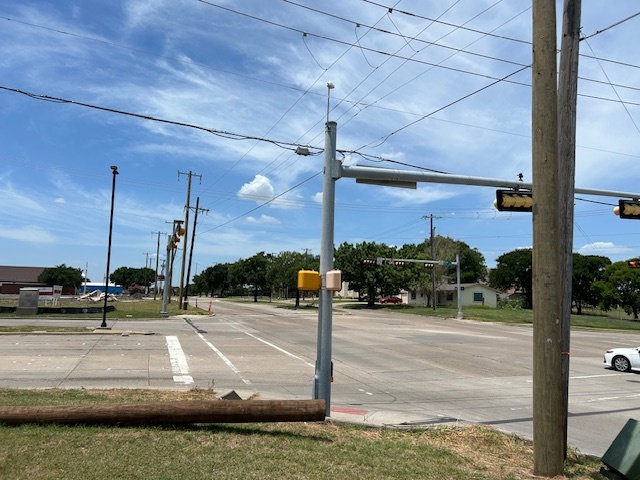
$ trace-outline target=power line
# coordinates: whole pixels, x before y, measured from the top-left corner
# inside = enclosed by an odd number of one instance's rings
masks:
[[[530,41],[513,38],[495,34],[489,34],[485,32],[467,27],[464,27],[454,24],[437,19],[435,19],[410,12],[394,8],[369,0],[362,0],[365,2],[385,9],[389,11],[397,12],[408,16],[421,19],[451,27],[458,28],[474,33],[485,35],[495,38],[501,39],[523,44],[530,45]]]
[[[608,30],[624,23],[640,15],[640,12],[638,12],[625,18],[615,23],[597,31],[590,35],[586,36],[580,38],[581,41],[586,40],[602,33]]]
[[[279,198],[295,189],[323,173],[324,172],[320,171],[319,172],[293,186],[279,194],[273,197],[261,204],[254,208],[223,223],[213,227],[209,229],[198,233],[200,235],[214,230],[225,226],[255,211],[271,203]]]
[[[76,105],[142,119],[167,124],[200,130],[225,138],[233,140],[253,140],[265,142],[272,144],[286,150],[296,151],[297,147],[303,147],[318,150],[314,155],[320,154],[322,150],[309,145],[302,145],[253,136],[234,133],[182,122],[175,121],[126,111],[57,97],[33,93],[14,88],[4,86],[0,86],[0,90],[5,90],[24,95],[37,100]]]
[[[407,124],[382,137],[377,140],[377,144],[374,146],[370,143],[359,148],[356,151],[366,147],[377,148],[387,141],[390,137],[420,122],[434,114],[439,112],[487,89],[505,80],[506,79],[523,71],[529,67],[528,65],[527,67],[523,67],[507,75],[501,79],[497,79],[496,81],[484,86],[437,109],[428,114],[424,115],[418,119]]]
[[[398,32],[398,33],[384,29],[369,25],[363,22],[350,19],[334,14],[315,8],[297,3],[291,0],[282,0],[292,5],[342,21],[353,25],[357,27],[365,27],[380,33],[402,38],[406,42],[406,46],[410,46],[410,41],[454,51],[460,53],[464,53],[482,58],[494,60],[514,65],[523,66],[523,64],[509,60],[474,52],[469,51],[451,46],[438,43],[438,41],[430,41],[419,38],[416,36],[406,36]],[[465,29],[464,26],[459,26],[455,29]],[[391,20],[391,15],[387,12],[387,17]],[[411,47],[416,54],[421,50],[416,50]],[[433,23],[439,22],[436,18]],[[482,36],[487,36],[491,34],[487,33]],[[393,10],[394,6],[389,9]],[[528,11],[531,7],[526,9]]]
[[[635,128],[638,133],[640,133],[640,129],[628,109],[625,103],[621,98],[617,90],[611,83],[608,75],[600,62],[598,60],[598,64],[602,72],[607,80],[611,86],[618,99],[622,105]],[[595,53],[590,44],[585,37],[585,42],[594,55],[595,57]],[[631,18],[633,17],[628,17]]]

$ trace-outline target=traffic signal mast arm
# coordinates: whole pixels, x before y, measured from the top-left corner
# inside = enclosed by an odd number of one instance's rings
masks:
[[[362,166],[347,166],[337,162],[332,171],[333,178],[350,178],[386,181],[389,186],[393,186],[393,182],[407,183],[407,182],[451,184],[504,188],[532,190],[532,183],[493,178],[432,173],[434,172],[415,171]],[[574,192],[577,194],[625,198],[635,200],[640,199],[640,193],[634,193],[575,187]]]
[[[378,257],[374,258],[367,258],[363,260],[363,263],[372,265],[374,264],[381,265],[385,262],[394,265],[402,265],[406,263],[421,263],[426,265],[424,266],[443,265],[449,266],[452,265],[457,265],[457,261],[443,260],[430,260],[408,259],[389,258],[383,257]]]

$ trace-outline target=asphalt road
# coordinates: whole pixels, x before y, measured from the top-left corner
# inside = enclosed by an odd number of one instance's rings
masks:
[[[35,388],[212,388],[217,391],[235,390],[245,395],[255,392],[270,398],[310,398],[316,353],[317,313],[283,309],[261,304],[240,304],[212,301],[212,316],[189,315],[159,320],[107,321],[112,330],[86,335],[0,335],[0,387]],[[331,396],[332,414],[351,413],[362,417],[363,422],[426,425],[452,422],[483,423],[532,438],[532,327],[429,318],[380,310],[368,311],[350,310],[333,314],[333,345],[334,379]],[[602,367],[604,351],[613,346],[640,346],[640,334],[577,330],[572,332],[569,413],[569,444],[583,453],[601,456],[630,417],[639,417],[640,375],[615,373]],[[0,324],[100,325],[98,320],[0,319]]]

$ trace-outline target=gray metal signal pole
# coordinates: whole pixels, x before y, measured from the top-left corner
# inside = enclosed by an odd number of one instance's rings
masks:
[[[329,120],[326,124],[323,188],[321,226],[320,269],[322,283],[320,293],[318,316],[318,328],[317,355],[313,389],[313,399],[324,399],[326,403],[326,415],[330,417],[330,404],[332,373],[332,292],[326,289],[326,273],[333,269],[334,244],[335,183],[338,176],[338,166],[336,160],[336,141],[337,123]]]
[[[316,367],[313,382],[313,398],[326,400],[326,415],[330,414],[331,375],[332,293],[326,290],[326,273],[333,268],[335,183],[340,178],[353,178],[362,183],[406,187],[417,182],[521,189],[532,190],[532,183],[493,178],[442,174],[420,171],[411,171],[359,166],[344,166],[336,159],[336,122],[326,122],[324,184],[322,208],[322,219],[320,273],[322,277],[322,284],[318,316],[318,333]],[[590,195],[635,199],[640,198],[639,193],[582,188],[575,188],[574,193]],[[459,303],[459,314],[461,314],[461,303]],[[459,267],[459,257],[455,260]]]

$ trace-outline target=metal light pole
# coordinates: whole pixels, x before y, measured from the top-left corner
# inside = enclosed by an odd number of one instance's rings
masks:
[[[461,288],[461,284],[460,259],[459,254],[456,254],[456,266],[457,288],[457,305],[458,309],[457,316],[458,319],[463,319],[464,317],[462,310]]]
[[[112,173],[113,177],[112,182],[112,190],[111,201],[108,245],[106,269],[105,284],[105,293],[103,309],[103,319],[100,328],[107,328],[106,317],[106,313],[107,307],[110,263],[111,250],[114,206],[116,176],[118,175],[117,166],[111,166]]]
[[[325,142],[325,155],[321,223],[320,272],[322,280],[318,313],[318,334],[316,367],[312,394],[314,399],[324,399],[326,404],[326,415],[330,417],[330,405],[332,374],[332,292],[326,289],[326,273],[333,269],[334,239],[335,182],[337,178],[335,168],[337,122],[331,121],[326,123]]]

